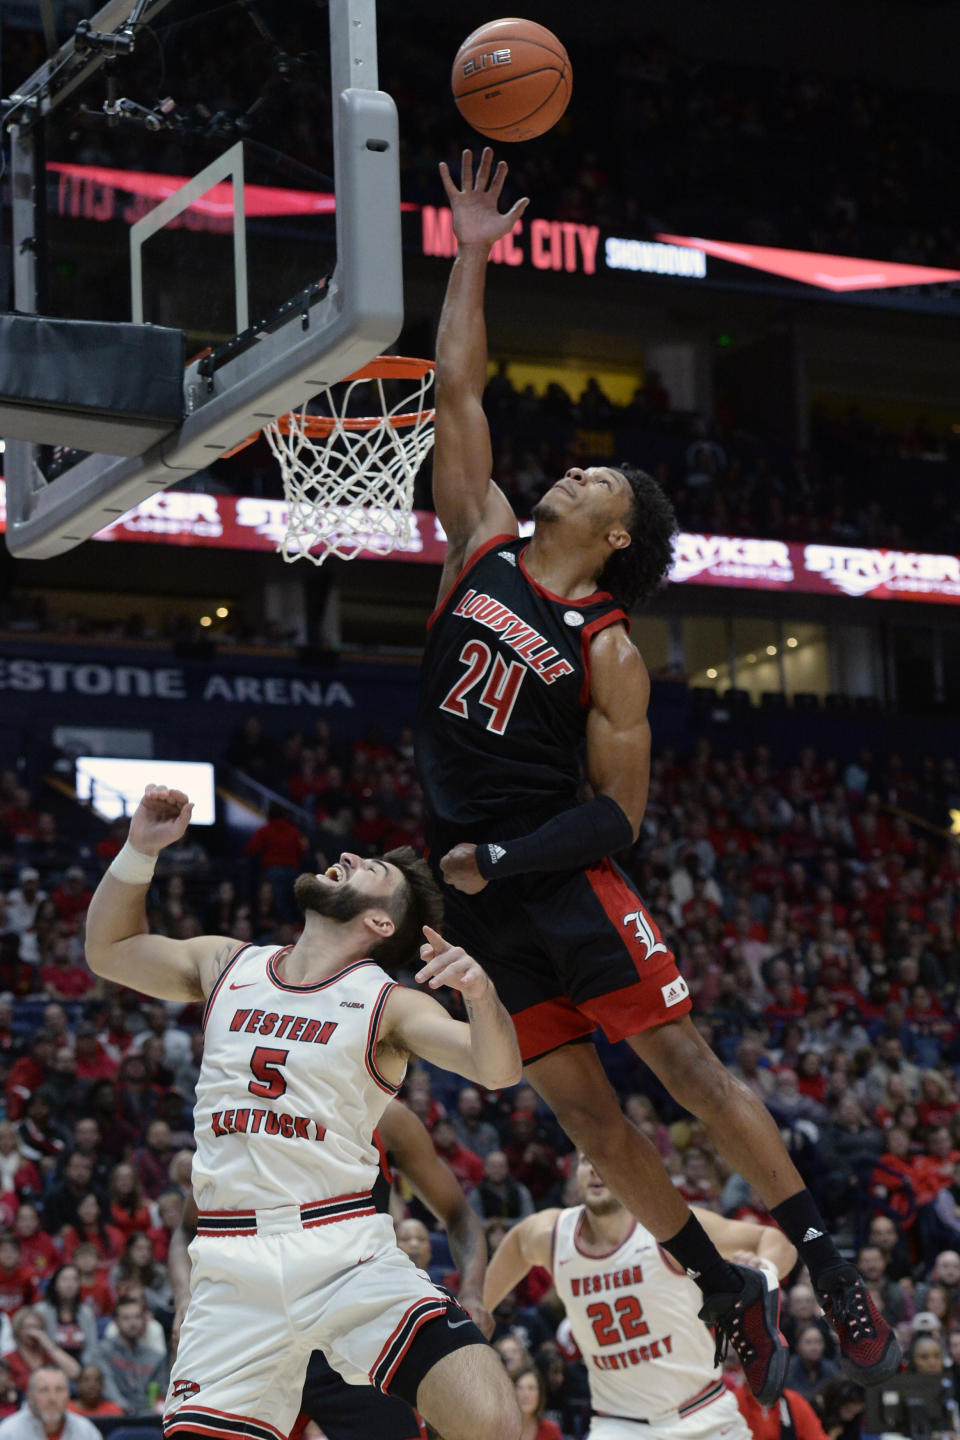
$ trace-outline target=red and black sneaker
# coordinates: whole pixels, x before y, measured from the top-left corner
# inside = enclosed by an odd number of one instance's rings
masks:
[[[816,1281],[817,1298],[839,1337],[841,1355],[840,1366],[849,1377],[865,1385],[877,1384],[895,1374],[901,1364],[901,1350],[896,1335],[878,1311],[855,1266],[843,1263],[821,1272]]]
[[[728,1346],[732,1346],[740,1360],[749,1387],[761,1405],[770,1406],[779,1398],[784,1387],[789,1359],[789,1350],[779,1327],[780,1295],[777,1283],[762,1270],[738,1265],[733,1266],[745,1280],[742,1291],[735,1294],[724,1292],[707,1296],[698,1317],[716,1328],[716,1366],[721,1363]]]

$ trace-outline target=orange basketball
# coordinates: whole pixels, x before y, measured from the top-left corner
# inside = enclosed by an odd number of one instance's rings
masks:
[[[572,93],[572,72],[567,52],[555,35],[540,24],[517,18],[506,18],[486,23],[467,37],[456,54],[452,72],[452,90],[459,112],[472,127],[492,140],[516,142],[531,139],[548,131],[564,113]]]

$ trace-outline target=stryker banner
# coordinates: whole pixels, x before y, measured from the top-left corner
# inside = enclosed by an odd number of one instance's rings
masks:
[[[957,604],[960,600],[960,560],[959,556],[815,542],[807,543],[682,532],[675,538],[671,583]],[[169,490],[152,496],[93,537],[98,541],[125,541],[275,552],[286,530],[286,501],[196,493]],[[442,527],[431,512],[416,512],[409,542],[386,556],[372,549],[362,551],[359,558],[442,565],[447,543]],[[5,493],[0,479],[0,533],[5,527]],[[532,532],[532,521],[521,522],[520,534]]]

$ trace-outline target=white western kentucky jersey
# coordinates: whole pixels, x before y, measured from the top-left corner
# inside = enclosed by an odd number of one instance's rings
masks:
[[[706,1325],[697,1318],[703,1299],[697,1286],[677,1269],[649,1232],[637,1222],[620,1246],[602,1255],[587,1254],[577,1243],[584,1216],[583,1206],[561,1211],[554,1228],[552,1268],[556,1290],[564,1303],[570,1326],[587,1368],[593,1410],[598,1414],[653,1421],[670,1413],[690,1414],[719,1395],[721,1371],[714,1363],[714,1341]]]
[[[384,1006],[395,984],[373,961],[359,961],[317,985],[292,986],[282,980],[276,962],[284,950],[244,945],[224,969],[208,999],[204,1014],[204,1049],[195,1110],[196,1153],[192,1171],[194,1192],[200,1211],[266,1209],[370,1191],[378,1174],[380,1156],[371,1135],[396,1088],[377,1072],[375,1052]]]

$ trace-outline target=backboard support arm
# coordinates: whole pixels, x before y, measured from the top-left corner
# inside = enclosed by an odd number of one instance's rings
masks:
[[[329,0],[335,172],[337,262],[324,298],[291,318],[209,376],[194,361],[184,375],[184,422],[176,432],[140,456],[125,458],[91,455],[49,484],[39,470],[37,445],[11,440],[6,451],[8,549],[20,558],[49,558],[72,548],[157,491],[188,477],[280,414],[304,404],[319,388],[355,371],[395,342],[403,323],[398,126],[393,98],[377,89],[376,0]],[[15,305],[26,313],[36,312],[36,267],[19,254],[22,241],[32,235],[32,216],[23,191],[32,166],[31,124],[12,127],[12,176],[14,192]],[[113,0],[90,22],[100,30],[123,23],[134,7],[129,0]],[[152,0],[150,15],[168,0]],[[37,74],[58,63],[55,56]]]

